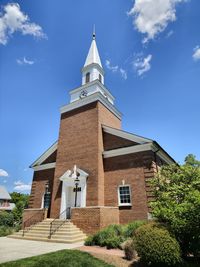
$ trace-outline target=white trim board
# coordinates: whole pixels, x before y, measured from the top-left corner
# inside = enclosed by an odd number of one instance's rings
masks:
[[[30,167],[32,168],[38,165],[39,165],[48,158],[51,154],[55,152],[57,148],[58,142],[56,141],[53,145],[44,152],[37,160],[32,163]]]
[[[133,142],[142,144],[145,143],[149,143],[153,141],[153,140],[146,138],[133,134],[126,132],[122,130],[110,127],[103,125],[102,124],[103,131],[112,135],[113,135],[129,140],[133,141]]]
[[[50,163],[37,166],[31,167],[35,170],[33,171],[39,171],[49,169],[55,168],[56,164],[55,162],[51,163]]]
[[[89,82],[81,86],[70,91],[69,94],[72,95],[72,94],[80,91],[81,90],[86,89],[92,85],[97,83],[106,93],[113,101],[114,103],[115,98],[105,86],[98,80],[93,80],[95,81]]]
[[[103,157],[106,158],[114,157],[119,156],[135,153],[145,151],[151,150],[152,146],[151,146],[152,144],[150,143],[148,144],[142,144],[128,147],[115,149],[107,151],[104,151],[103,153]]]
[[[117,117],[121,120],[121,118],[122,114],[104,97],[101,93],[97,92],[98,93],[91,94],[91,95],[79,100],[72,102],[71,103],[64,106],[60,108],[60,110],[61,114],[78,108],[84,106],[93,102],[99,101],[107,108]]]
[[[105,158],[109,158],[119,156],[136,153],[146,151],[151,151],[155,152],[158,156],[168,164],[172,164],[176,162],[175,161],[167,155],[167,153],[161,149],[158,150],[158,147],[152,142],[150,143],[137,145],[123,148],[115,149],[103,152],[103,157]]]

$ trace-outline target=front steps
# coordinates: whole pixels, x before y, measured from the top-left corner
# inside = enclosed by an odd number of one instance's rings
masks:
[[[52,238],[47,238],[49,237],[50,227],[50,223],[54,220],[52,219],[46,219],[29,228],[28,227],[25,231],[24,236],[23,235],[23,230],[21,230],[7,237],[10,237],[8,238],[23,239],[30,240],[45,241],[49,242],[68,243],[72,243],[83,242],[86,238],[87,236],[78,228],[71,222],[68,220],[64,220],[56,219],[53,224],[55,228],[54,229],[56,228],[56,224],[60,227],[55,231],[51,237]]]

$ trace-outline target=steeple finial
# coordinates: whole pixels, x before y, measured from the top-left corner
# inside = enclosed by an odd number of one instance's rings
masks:
[[[96,36],[95,29],[95,23],[93,26],[93,39],[94,41]]]
[[[96,35],[95,30],[95,26],[94,24],[93,31],[93,37],[89,51],[85,62],[84,67],[85,67],[91,64],[98,64],[102,69],[102,66],[98,51],[96,43]]]

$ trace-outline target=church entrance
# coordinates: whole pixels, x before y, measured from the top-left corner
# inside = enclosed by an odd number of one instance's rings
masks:
[[[82,170],[78,168],[75,167],[73,172],[69,170],[63,174],[60,178],[62,182],[62,192],[61,199],[60,218],[63,219],[69,219],[70,217],[70,212],[72,207],[75,207],[75,201],[76,203],[76,207],[85,207],[86,205],[86,194],[87,180],[88,174]],[[76,195],[75,178],[76,180],[77,176],[78,174],[79,183],[77,189],[77,197]]]
[[[74,187],[70,187],[70,186],[66,188],[66,201],[67,207],[75,207],[75,198],[76,188]],[[77,189],[77,196],[76,205],[77,207],[81,207],[81,189],[83,188],[79,187]]]

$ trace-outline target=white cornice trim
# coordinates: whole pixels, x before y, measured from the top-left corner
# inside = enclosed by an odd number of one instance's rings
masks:
[[[156,153],[160,158],[168,164],[173,164],[176,162],[161,148],[159,148],[156,144],[152,144],[152,151]]]
[[[81,71],[81,72],[85,72],[86,71],[92,67],[96,67],[104,76],[105,73],[102,67],[97,63],[92,63],[88,65],[83,67]]]
[[[103,157],[106,158],[114,157],[124,155],[140,152],[145,151],[151,150],[152,148],[152,143],[147,143],[149,144],[142,144],[129,147],[114,149],[115,150],[104,151],[103,153]]]
[[[104,132],[109,133],[109,134],[117,136],[128,140],[133,141],[133,142],[142,144],[143,143],[152,142],[152,140],[147,138],[142,137],[134,134],[129,133],[119,129],[117,129],[103,125],[102,127]]]
[[[61,114],[78,108],[86,105],[96,101],[99,101],[107,108],[117,117],[121,120],[121,118],[122,114],[109,102],[108,101],[101,93],[98,92],[91,95],[79,100],[73,102],[60,108],[60,110]]]
[[[55,168],[56,164],[55,161],[54,163],[50,163],[37,166],[31,167],[35,170],[33,171],[39,171],[49,169]]]
[[[58,142],[56,141],[53,145],[44,152],[37,160],[32,163],[30,167],[32,168],[39,165],[48,158],[51,154],[55,152],[57,148]]]
[[[91,86],[95,84],[99,85],[106,93],[112,100],[114,103],[115,98],[105,86],[97,79],[93,81],[85,84],[81,86],[70,91],[69,94],[71,95],[75,93],[80,91],[81,90],[86,89]]]
[[[160,158],[168,164],[174,164],[175,162],[162,148],[158,148],[153,142],[150,143],[137,145],[129,147],[122,148],[105,151],[103,153],[103,157],[106,158],[114,157],[119,156],[135,153],[146,151],[152,151],[156,153]]]

